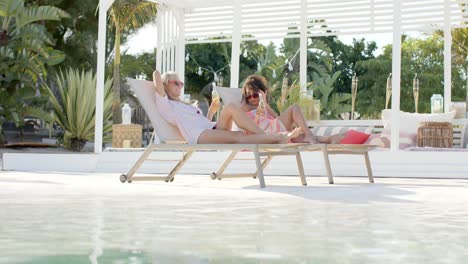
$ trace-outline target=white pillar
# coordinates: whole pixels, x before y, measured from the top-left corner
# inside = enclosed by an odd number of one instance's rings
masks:
[[[400,115],[400,96],[401,62],[401,5],[400,0],[393,0],[394,8],[393,44],[392,57],[392,97],[391,110],[392,114],[391,123],[391,151],[394,152],[399,151],[399,145]]]
[[[167,37],[165,47],[166,47],[167,55],[166,67],[166,71],[173,71],[172,68],[172,59],[171,55],[172,49],[172,26],[171,28],[172,16],[171,11],[168,11],[167,14],[167,22],[165,31],[167,32]]]
[[[306,93],[307,87],[307,50],[308,46],[307,39],[307,32],[308,28],[307,23],[307,1],[305,0],[301,0],[301,8],[300,43],[300,88],[301,94]]]
[[[231,68],[230,87],[234,88],[239,87],[239,82],[240,60],[240,54],[241,32],[241,7],[240,0],[234,0],[234,19],[233,24],[232,41],[231,64]]]
[[[446,113],[450,111],[451,93],[452,86],[451,73],[451,56],[452,36],[451,32],[450,11],[450,0],[445,0],[445,4],[444,17],[445,15],[444,24],[444,108]]]
[[[97,63],[97,74],[96,97],[96,108],[95,112],[96,116],[95,121],[94,152],[95,153],[102,153],[103,133],[103,122],[104,100],[105,71],[105,48],[106,40],[107,18],[107,11],[114,1],[112,0],[101,0],[99,3],[100,7],[99,8],[98,40]]]
[[[169,58],[170,60],[169,53],[168,45],[169,39],[169,13],[167,9],[164,13],[163,33],[164,37],[163,42],[163,50],[164,54],[163,61],[163,72],[165,72],[169,71]]]
[[[163,11],[160,5],[159,8],[157,16],[157,23],[156,21],[157,29],[157,43],[156,48],[157,46],[156,55],[156,68],[160,73],[162,70],[162,55],[163,57],[162,48],[162,36],[163,26],[162,28],[163,21],[162,17]]]
[[[177,38],[176,61],[176,71],[179,75],[182,80],[185,84],[185,55],[186,57],[185,50],[185,33],[184,14],[184,10],[180,7],[176,12],[177,29],[178,31]],[[182,95],[184,92],[184,87],[183,86],[182,91]]]

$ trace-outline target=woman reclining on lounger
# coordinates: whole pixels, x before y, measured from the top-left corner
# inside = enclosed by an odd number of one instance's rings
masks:
[[[237,143],[250,144],[286,143],[288,139],[288,134],[267,134],[254,123],[239,107],[232,104],[225,106],[217,122],[214,123],[210,121],[213,116],[219,109],[220,105],[219,101],[213,102],[210,106],[207,117],[203,115],[202,111],[198,108],[180,101],[181,89],[184,84],[179,79],[177,73],[169,72],[162,75],[156,70],[153,74],[153,79],[155,87],[157,108],[164,119],[171,124],[177,127],[189,144],[199,144],[222,143],[233,144]],[[232,122],[233,121],[241,128],[251,133],[251,135],[246,135],[240,132],[230,131]]]
[[[285,131],[292,131],[297,134],[298,128],[301,135],[290,139],[294,142],[299,143],[338,143],[345,135],[333,135],[329,137],[314,136],[307,125],[300,107],[296,105],[291,106],[279,115],[272,109],[268,103],[267,98],[268,89],[267,85],[267,81],[264,77],[256,75],[250,75],[247,78],[242,88],[242,108],[247,114],[261,129],[270,134],[281,133]],[[260,102],[262,98],[266,109],[262,109]]]

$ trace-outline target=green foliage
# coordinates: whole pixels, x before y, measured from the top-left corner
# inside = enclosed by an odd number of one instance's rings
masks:
[[[64,57],[63,53],[50,47],[54,42],[42,22],[48,20],[57,21],[69,16],[64,11],[56,7],[50,6],[25,6],[24,0],[0,0],[0,95],[0,127],[6,121],[12,121],[21,128],[24,124],[24,117],[27,115],[36,115],[45,119],[47,115],[43,115],[38,107],[30,105],[32,103],[30,95],[35,95],[37,83],[47,75],[46,65],[56,65],[63,61]]]
[[[331,72],[341,71],[341,75],[336,81],[334,85],[335,91],[340,92],[350,92],[351,88],[351,82],[352,76],[356,73],[358,77],[365,73],[363,70],[356,67],[357,64],[375,58],[374,53],[377,48],[376,42],[366,42],[364,38],[358,39],[353,39],[352,45],[346,45],[335,36],[331,36],[327,37],[318,37],[330,48],[333,62],[332,63],[333,67]]]
[[[50,97],[50,101],[52,105],[55,120],[65,132],[65,141],[67,137],[72,141],[94,141],[96,109],[96,77],[92,71],[82,71],[81,74],[78,70],[68,69],[65,73],[61,72],[56,76],[57,88],[57,94],[46,84],[43,84]],[[112,115],[112,110],[111,106],[112,100],[111,86],[112,80],[107,80],[105,84],[104,95],[104,99],[103,134],[111,133],[112,125],[111,119]],[[110,140],[106,134],[105,141]]]
[[[66,10],[70,17],[60,21],[50,21],[45,26],[53,39],[55,39],[54,48],[63,52],[67,55],[61,66],[64,68],[73,67],[88,70],[96,67],[96,58],[98,30],[98,17],[96,14],[96,8],[98,1],[94,0],[25,0],[26,5],[34,6],[43,5],[49,5]],[[106,54],[109,54],[114,42],[112,34],[107,34],[107,41]],[[53,77],[58,68],[48,68],[49,74]]]
[[[419,100],[419,112],[425,113],[430,112],[430,97],[434,94],[443,94],[444,86],[443,39],[438,37],[430,36],[424,39],[419,39],[409,38],[405,36],[402,45],[401,82],[401,110],[411,112],[415,110],[413,96],[412,81],[416,72],[420,81]],[[376,58],[363,62],[357,63],[357,69],[365,73],[360,77],[356,107],[357,111],[368,117],[377,117],[385,106],[386,79],[391,71],[392,51],[392,46],[389,45],[384,48],[383,54]],[[454,66],[452,73],[452,101],[465,101],[465,94],[463,82],[463,73]]]
[[[0,16],[2,35],[0,46],[0,71],[2,74],[0,77],[0,88],[6,89],[12,95],[21,82],[21,86],[34,86],[40,76],[44,77],[46,74],[46,64],[55,65],[63,61],[64,55],[58,51],[49,47],[54,43],[44,26],[35,22],[47,20],[60,20],[68,15],[60,9],[51,6],[25,7],[23,0],[0,0]]]
[[[126,54],[122,54],[121,61],[121,76],[136,78],[141,75],[147,79],[152,79],[152,74],[155,68],[155,59],[156,55],[155,52],[145,52],[145,53],[134,55]]]
[[[313,76],[314,81],[311,88],[313,89],[315,97],[320,99],[321,107],[321,119],[337,119],[339,114],[351,111],[351,105],[348,103],[351,99],[351,94],[347,93],[339,93],[335,91],[334,85],[337,80],[342,73],[338,71],[331,75],[325,76],[322,77],[315,73]]]
[[[284,111],[290,107],[290,106],[298,104],[300,101],[300,86],[294,82],[291,86],[288,86],[287,83],[288,81],[285,79],[282,85],[281,89],[277,88],[272,91],[271,96],[272,97],[275,104],[272,105],[272,108],[279,113],[283,112]]]
[[[190,45],[186,45],[186,53],[190,54],[190,58],[188,62],[186,62],[185,73],[186,82],[185,89],[188,93],[200,93],[203,87],[214,81],[214,75],[211,71],[217,71],[224,67],[223,71],[218,72],[218,76],[222,76],[224,86],[229,86],[230,74],[230,68],[225,66],[230,63],[231,51],[231,43],[223,42],[219,43],[209,43]],[[209,69],[210,71],[202,69],[202,74],[198,75],[199,66]]]

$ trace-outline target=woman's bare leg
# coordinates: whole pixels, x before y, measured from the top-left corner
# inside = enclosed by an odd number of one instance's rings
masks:
[[[225,130],[230,131],[233,120],[237,125],[238,127],[243,129],[251,133],[256,134],[264,134],[265,132],[256,125],[254,121],[250,118],[248,116],[241,108],[233,104],[229,104],[224,107],[219,118],[216,125],[216,129]]]
[[[309,129],[307,125],[303,114],[299,106],[295,105],[293,105],[281,113],[279,117],[278,117],[280,121],[284,124],[287,130],[290,131],[293,129],[294,125],[301,128],[304,133],[304,137],[300,140],[303,142],[307,142],[312,143],[316,141],[316,140],[312,133]]]
[[[256,134],[246,135],[242,132],[230,131],[215,129],[207,129],[202,132],[198,139],[198,144],[268,144],[287,143],[287,136],[285,135]]]

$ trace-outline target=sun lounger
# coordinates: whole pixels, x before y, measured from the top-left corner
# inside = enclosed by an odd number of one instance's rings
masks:
[[[364,156],[367,171],[370,183],[373,183],[374,181],[371,165],[368,152],[377,147],[373,145],[358,145],[336,144],[307,144],[301,147],[301,151],[322,151],[326,170],[328,179],[330,184],[334,183],[332,171],[329,156],[332,155],[344,154],[347,155],[360,155]],[[217,87],[216,88],[221,98],[225,104],[233,103],[240,105],[242,96],[241,89],[237,88]]]
[[[305,144],[186,144],[178,129],[164,120],[157,110],[155,96],[152,82],[143,80],[137,80],[128,78],[127,82],[136,95],[145,111],[150,121],[154,128],[155,139],[151,141],[147,148],[128,172],[120,176],[120,182],[129,182],[141,180],[162,180],[168,182],[173,181],[176,174],[196,151],[214,150],[219,151],[223,150],[232,152],[216,172],[211,174],[211,179],[217,179],[239,177],[249,177],[258,178],[260,187],[265,187],[265,183],[263,171],[274,156],[295,156],[302,185],[307,185],[306,181],[300,153]],[[176,164],[168,174],[163,176],[135,176],[135,174],[145,161],[165,161],[150,159],[149,157],[152,152],[158,150],[176,150],[185,152],[180,160],[176,160]],[[256,165],[256,171],[252,173],[240,174],[225,174],[224,171],[240,151],[251,151]]]

